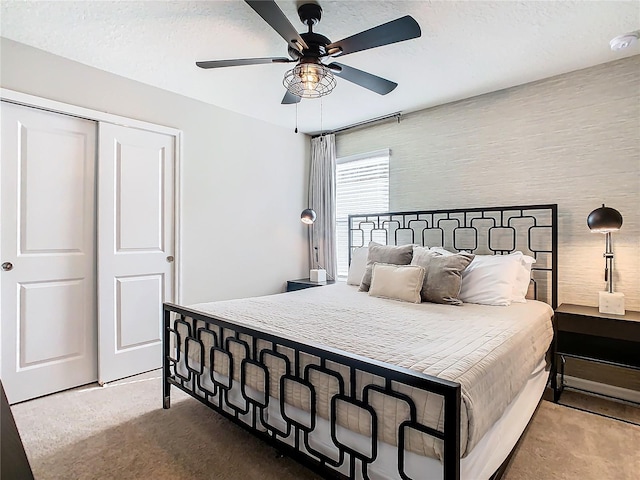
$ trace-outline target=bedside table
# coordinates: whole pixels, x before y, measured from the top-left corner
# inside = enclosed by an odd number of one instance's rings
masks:
[[[554,375],[552,379],[552,387],[554,391],[554,401],[558,402],[565,387],[564,376],[565,358],[567,357],[636,370],[640,372],[640,312],[628,311],[623,315],[603,314],[598,312],[598,308],[567,304],[562,304],[555,310],[554,321],[555,341],[554,362]],[[558,358],[560,362],[560,385],[557,380]]]
[[[323,286],[335,283],[335,280],[328,280],[324,282],[313,282],[308,278],[304,279],[292,280],[287,281],[287,292],[295,291],[313,287]]]

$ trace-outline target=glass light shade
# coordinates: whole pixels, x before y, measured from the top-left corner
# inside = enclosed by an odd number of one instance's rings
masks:
[[[329,94],[336,87],[336,81],[331,71],[324,64],[310,63],[303,63],[295,66],[293,69],[286,72],[283,80],[283,84],[291,94],[304,98],[317,98]]]
[[[602,207],[596,209],[590,213],[587,219],[587,224],[591,231],[595,233],[607,233],[619,230],[621,228],[623,221],[622,215],[615,209],[607,207],[603,203]]]
[[[314,210],[310,209],[306,209],[302,211],[301,216],[301,221],[306,224],[313,224],[316,218],[316,214]]]

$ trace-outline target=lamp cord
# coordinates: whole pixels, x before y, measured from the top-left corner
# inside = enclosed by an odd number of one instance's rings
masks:
[[[318,247],[316,246],[314,246],[316,261],[316,267],[317,265],[318,269],[322,269],[326,271],[327,270],[323,268],[319,262],[318,253]],[[327,277],[331,280],[335,281],[335,278],[330,275],[327,273],[326,273]]]
[[[335,278],[331,276],[328,272],[327,273],[325,268],[323,267],[318,263],[318,267],[320,267],[322,269],[325,270],[326,273],[326,276],[331,280],[334,280],[335,282]]]

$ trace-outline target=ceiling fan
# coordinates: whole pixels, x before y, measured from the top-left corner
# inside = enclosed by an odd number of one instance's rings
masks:
[[[334,75],[382,95],[386,95],[397,87],[397,83],[337,62],[328,63],[327,59],[343,56],[352,53],[420,37],[421,30],[417,22],[410,16],[405,16],[332,43],[327,37],[313,31],[313,26],[320,22],[322,9],[316,2],[299,5],[298,12],[300,19],[308,28],[308,32],[298,33],[279,7],[273,0],[244,1],[271,26],[288,44],[289,57],[271,57],[206,61],[196,62],[197,66],[205,69],[271,63],[298,63],[293,69],[286,72],[283,83],[287,91],[281,103],[286,104],[298,103],[302,98],[316,98],[330,93],[336,85]]]

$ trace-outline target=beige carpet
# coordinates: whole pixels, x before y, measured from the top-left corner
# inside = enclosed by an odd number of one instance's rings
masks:
[[[640,466],[640,427],[594,414],[543,401],[535,415],[521,444],[504,477],[505,480],[527,480],[542,479],[565,480],[630,480],[639,478]],[[615,406],[611,406],[609,413],[615,413]],[[588,407],[588,399],[583,402]]]
[[[612,416],[640,426],[640,408],[636,405],[611,401],[603,397],[599,397],[594,395],[587,395],[571,390],[565,390],[562,394],[559,403],[566,406],[571,406],[608,416]]]
[[[161,409],[161,379],[157,371],[116,383],[103,388],[95,386],[81,388],[15,405],[12,409],[30,461],[37,480],[111,479],[116,480],[138,479],[169,480],[222,479],[236,480],[269,479],[318,479],[316,475],[288,458],[277,458],[274,449],[176,389],[172,389],[172,409]],[[587,480],[618,479],[636,479],[640,468],[640,427],[546,402],[541,405],[506,475],[507,480],[569,479]]]

